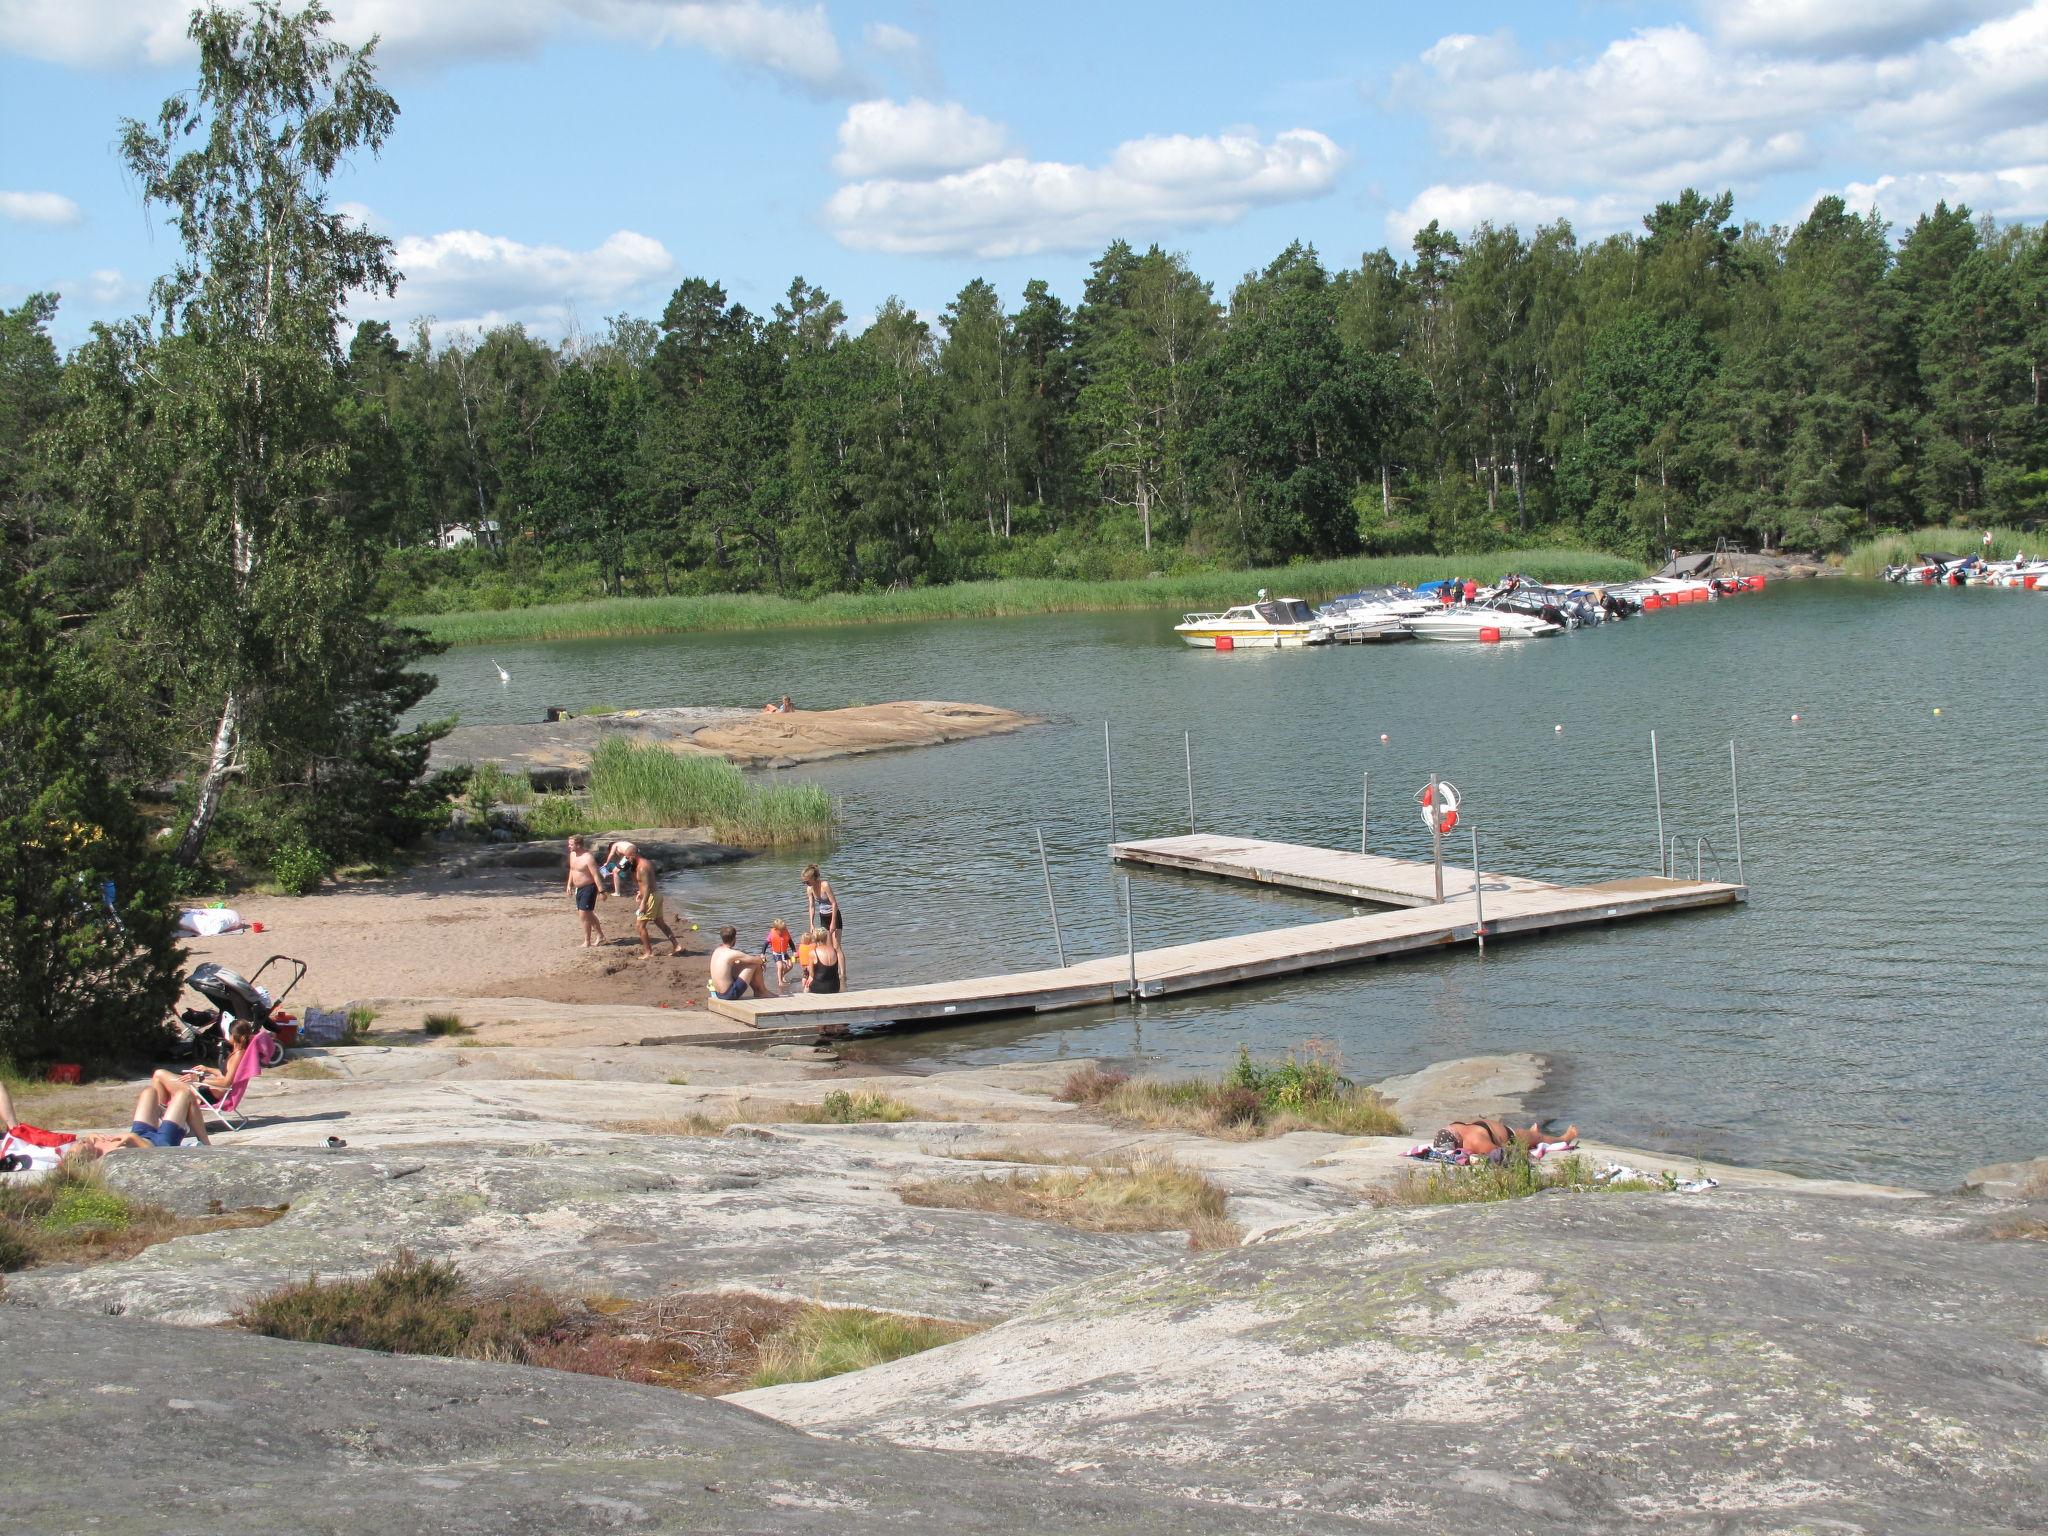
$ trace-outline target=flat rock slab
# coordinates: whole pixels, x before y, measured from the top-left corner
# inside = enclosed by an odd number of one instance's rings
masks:
[[[1982,1205],[1747,1192],[1709,1195],[1551,1195],[1507,1203],[1342,1217],[1250,1246],[1076,1287],[962,1344],[844,1379],[737,1394],[735,1400],[807,1428],[934,1448],[1037,1457],[1116,1487],[1195,1494],[1230,1505],[1390,1522],[1409,1532],[1515,1531],[1544,1536],[1643,1528],[1696,1532],[2035,1530],[2048,1503],[2048,1266],[2039,1242],[1989,1240]]]
[[[582,1536],[586,1533],[978,1533],[1228,1533],[1332,1529],[1327,1522],[1253,1515],[1138,1490],[1109,1490],[1029,1466],[814,1439],[727,1405],[657,1388],[522,1367],[394,1356],[142,1323],[0,1307],[0,1426],[11,1446],[0,1462],[0,1503],[8,1529],[51,1536],[155,1536],[163,1531],[220,1530],[321,1536]]]
[[[437,1146],[384,1151],[253,1148],[114,1155],[105,1164],[110,1185],[187,1214],[289,1203],[291,1209],[269,1226],[178,1238],[123,1260],[80,1270],[8,1276],[9,1302],[124,1313],[186,1324],[220,1323],[248,1299],[316,1272],[330,1277],[368,1271],[405,1248],[423,1257],[451,1259],[482,1282],[525,1281],[572,1294],[647,1297],[673,1290],[733,1289],[978,1322],[1012,1316],[1054,1288],[1148,1263],[1186,1247],[1185,1235],[1092,1233],[1023,1218],[905,1206],[893,1189],[906,1165],[901,1156],[881,1160],[856,1147],[748,1128],[708,1137],[617,1137],[610,1145],[559,1144],[541,1123],[529,1148],[477,1149]]]

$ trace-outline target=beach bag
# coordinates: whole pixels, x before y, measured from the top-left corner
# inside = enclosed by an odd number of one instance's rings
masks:
[[[345,1010],[308,1008],[299,1020],[297,1043],[301,1045],[338,1045],[344,1039],[347,1027],[347,1015]]]

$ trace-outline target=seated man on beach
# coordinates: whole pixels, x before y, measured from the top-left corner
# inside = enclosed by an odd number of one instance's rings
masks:
[[[729,925],[720,929],[720,943],[710,957],[709,981],[714,995],[726,1001],[740,1000],[750,994],[762,997],[778,995],[769,987],[766,974],[766,956],[745,954],[736,947],[737,929]]]
[[[596,903],[603,894],[602,877],[596,861],[587,849],[582,836],[572,836],[567,840],[568,868],[565,891],[571,895],[581,919],[583,934],[583,947],[597,947],[605,941],[596,912]]]

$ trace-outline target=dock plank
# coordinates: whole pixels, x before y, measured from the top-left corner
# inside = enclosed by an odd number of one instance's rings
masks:
[[[1337,896],[1380,905],[1411,907],[1436,903],[1433,865],[1426,861],[1249,838],[1204,834],[1188,834],[1171,837],[1114,843],[1110,853],[1116,860]],[[1552,882],[1483,871],[1482,894],[1490,901],[1496,891],[1560,889]],[[1470,868],[1447,858],[1444,875],[1444,899],[1470,895],[1473,882]]]

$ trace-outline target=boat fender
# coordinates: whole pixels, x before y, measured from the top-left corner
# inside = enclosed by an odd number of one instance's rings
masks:
[[[1218,635],[1215,640],[1214,647],[1217,651],[1229,652],[1234,650],[1234,637],[1227,635]]]
[[[1478,641],[1483,644],[1498,644],[1501,639],[1501,632],[1497,627],[1487,626],[1478,629]]]

